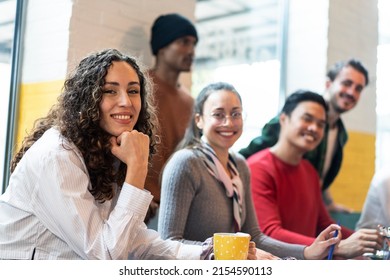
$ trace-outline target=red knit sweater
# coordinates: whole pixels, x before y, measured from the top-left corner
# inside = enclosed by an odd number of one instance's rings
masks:
[[[258,152],[247,159],[251,172],[251,189],[258,221],[261,229],[265,234],[279,240],[291,243],[310,245],[318,234],[332,223],[335,223],[329,215],[322,200],[318,174],[309,162],[304,159],[296,166],[285,163],[271,153],[269,149]],[[342,227],[342,237],[346,239],[354,232],[346,228]]]

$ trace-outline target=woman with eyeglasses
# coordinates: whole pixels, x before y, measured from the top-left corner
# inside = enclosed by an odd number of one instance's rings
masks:
[[[245,159],[237,153],[233,153],[229,150],[242,134],[243,125],[241,97],[233,86],[227,83],[220,82],[208,85],[201,91],[196,100],[192,118],[183,140],[164,168],[162,176],[162,192],[159,216],[158,230],[163,238],[177,240],[189,244],[199,244],[208,237],[217,232],[245,232],[250,234],[258,249],[257,254],[257,259],[277,259],[281,257],[294,257],[300,259],[320,259],[325,257],[331,245],[339,242],[340,237],[332,238],[333,231],[340,228],[336,225],[331,225],[320,234],[310,247],[284,243],[273,239],[265,235],[260,231],[254,211],[250,189],[250,175]]]

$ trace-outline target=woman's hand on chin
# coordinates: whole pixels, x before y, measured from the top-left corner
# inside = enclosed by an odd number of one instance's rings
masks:
[[[132,130],[131,132],[126,131],[117,137],[112,137],[110,141],[112,145],[111,149],[111,153],[127,165],[127,171],[125,181],[130,184],[143,190],[148,168],[149,146],[149,137],[145,134],[136,130]]]

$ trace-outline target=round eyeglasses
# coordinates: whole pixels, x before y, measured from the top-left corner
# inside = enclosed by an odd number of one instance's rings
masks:
[[[229,114],[227,114],[223,112],[215,112],[210,114],[210,116],[214,119],[219,122],[224,122],[229,118],[233,121],[242,121],[243,119],[243,113],[240,111],[236,111]]]

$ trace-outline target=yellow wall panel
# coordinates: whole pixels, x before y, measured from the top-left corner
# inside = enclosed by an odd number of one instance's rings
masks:
[[[48,82],[38,83],[22,84],[20,89],[19,106],[18,114],[17,119],[17,131],[16,135],[17,147],[19,147],[23,139],[31,130],[36,119],[45,116],[51,107],[56,101],[62,89],[65,80],[57,80]]]
[[[368,189],[370,183],[375,171],[375,145],[376,137],[372,134],[357,132],[348,132],[349,139],[345,147],[343,161],[341,169],[335,181],[330,189],[335,202],[343,204],[359,212],[362,210],[363,205]]]

